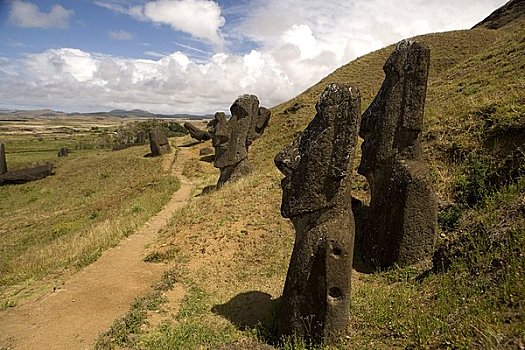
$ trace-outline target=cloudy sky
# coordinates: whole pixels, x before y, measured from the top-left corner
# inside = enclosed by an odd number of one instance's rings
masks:
[[[129,109],[139,108],[159,113],[213,113],[220,110],[227,110],[237,96],[244,93],[256,94],[264,105],[269,107],[293,97],[340,66],[359,56],[405,38],[420,34],[470,28],[507,1],[503,0],[211,0],[0,0],[0,108],[38,109],[45,108],[67,111],[102,111],[116,108]]]

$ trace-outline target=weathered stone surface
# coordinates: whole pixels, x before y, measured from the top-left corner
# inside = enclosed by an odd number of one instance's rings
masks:
[[[199,151],[199,154],[202,156],[210,155],[214,154],[214,149],[210,147],[205,147],[203,148]]]
[[[0,185],[11,184],[20,184],[44,178],[48,176],[53,174],[53,165],[49,163],[47,164],[29,168],[18,169],[16,170],[10,171],[4,174],[0,175]]]
[[[401,41],[383,66],[386,76],[382,86],[375,99],[362,116],[360,135],[364,140],[362,147],[362,158],[358,171],[367,178],[371,189],[371,202],[360,251],[363,260],[376,267],[388,267],[395,264],[402,266],[412,264],[429,255],[433,248],[437,223],[437,203],[426,164],[421,158],[420,139],[423,123],[423,118],[430,58],[430,50],[424,45],[414,41]]]
[[[171,149],[168,138],[166,136],[163,131],[161,127],[155,127],[149,131],[150,144],[151,154],[153,156],[159,156],[163,154],[168,153]]]
[[[4,144],[0,144],[0,175],[5,174],[7,171],[7,164],[5,152],[5,148]]]
[[[259,107],[259,101],[257,97],[253,95],[242,95],[233,104],[230,109],[232,116],[228,121],[224,113],[220,112],[216,113],[213,120],[209,123],[209,129],[212,136],[212,142],[215,149],[215,159],[214,166],[220,169],[221,173],[218,182],[217,187],[221,187],[225,182],[234,181],[250,173],[252,168],[248,160],[248,149],[252,142],[263,134],[266,127],[271,116],[271,112],[267,109],[263,107]]]
[[[65,147],[63,147],[59,149],[58,154],[57,156],[60,157],[67,157],[68,155],[68,149]]]
[[[183,124],[185,125],[184,126],[188,131],[191,137],[199,141],[206,141],[211,139],[211,136],[209,132],[198,128],[192,124],[188,122],[187,122]]]
[[[360,115],[360,95],[358,89],[346,84],[330,84],[322,94],[316,106],[317,114],[300,136],[275,157],[275,164],[285,176],[281,183],[283,194],[281,209],[283,217],[290,218],[296,230],[296,238],[277,317],[278,336],[296,336],[313,343],[331,343],[346,330],[349,318],[352,261],[355,229],[351,203],[351,181],[352,165],[356,146]]]

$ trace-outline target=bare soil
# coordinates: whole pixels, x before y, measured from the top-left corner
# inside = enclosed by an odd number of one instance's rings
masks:
[[[115,319],[124,316],[134,299],[150,291],[153,283],[159,280],[169,266],[165,264],[145,263],[146,246],[154,241],[158,233],[177,210],[185,206],[195,190],[195,185],[182,174],[183,166],[198,150],[187,147],[181,147],[176,155],[166,155],[163,166],[171,167],[171,171],[181,182],[180,188],[172,197],[166,206],[146,223],[137,232],[126,239],[117,246],[105,252],[97,261],[70,277],[60,288],[50,292],[38,300],[34,300],[0,312],[0,349],[90,349],[100,333],[108,329]]]

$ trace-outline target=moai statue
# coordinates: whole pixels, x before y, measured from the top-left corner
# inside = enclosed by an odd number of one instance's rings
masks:
[[[141,130],[137,132],[135,144],[140,145],[144,145],[146,142],[146,136],[144,131]]]
[[[350,295],[355,226],[351,205],[351,183],[352,165],[356,147],[360,115],[360,94],[356,87],[346,84],[333,83],[328,86],[322,94],[316,106],[317,114],[301,135],[275,157],[274,163],[285,176],[281,183],[283,193],[281,211],[283,217],[291,219],[296,231],[296,238],[277,317],[277,326],[279,337],[294,336],[313,344],[334,342],[346,329],[349,321]]]
[[[63,147],[59,149],[58,154],[57,156],[60,157],[67,157],[68,155],[68,148],[64,147]]]
[[[404,266],[414,263],[431,254],[434,245],[437,222],[437,203],[426,163],[422,160],[420,143],[430,59],[430,51],[425,45],[411,40],[404,40],[399,43],[384,65],[385,79],[375,99],[362,116],[360,135],[364,140],[362,147],[362,158],[358,172],[366,177],[371,189],[371,200],[366,226],[360,251],[364,261],[375,267],[385,268],[393,265]]]
[[[168,153],[171,149],[169,141],[161,127],[155,127],[149,131],[150,147],[152,156],[159,156],[163,154]]]
[[[252,142],[263,134],[271,115],[270,111],[263,107],[259,107],[259,101],[256,96],[247,94],[239,97],[230,108],[232,117],[228,120],[223,112],[217,112],[208,127],[212,136],[212,142],[215,149],[215,157],[214,166],[220,169],[220,176],[217,186],[219,188],[225,183],[229,181],[234,181],[248,174],[252,171],[252,167],[248,160],[248,149]]]
[[[46,164],[25,168],[10,171],[0,175],[0,185],[15,184],[20,184],[41,179],[54,174],[53,168],[53,164],[47,162]]]
[[[7,164],[5,152],[5,148],[4,144],[0,144],[0,175],[7,173]]]
[[[183,124],[185,125],[184,126],[189,133],[191,137],[199,141],[206,141],[211,139],[211,136],[209,132],[205,130],[202,130],[192,124],[188,122],[187,122]]]

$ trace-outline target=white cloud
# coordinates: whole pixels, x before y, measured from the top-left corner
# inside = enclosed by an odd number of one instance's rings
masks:
[[[149,21],[158,24],[170,25],[173,29],[187,33],[197,38],[205,40],[217,45],[223,45],[223,39],[220,33],[220,28],[225,24],[225,20],[221,13],[221,9],[216,2],[208,0],[158,0],[146,2],[144,5],[138,5],[127,7],[118,4],[99,1],[94,2],[98,5],[118,13],[126,14],[140,21]]]
[[[94,83],[93,77],[97,69],[97,63],[94,57],[88,53],[77,49],[64,48],[60,49],[51,49],[41,54],[32,54],[28,55],[25,61],[27,67],[35,78],[37,84],[45,84],[50,81],[57,82],[62,82],[75,81],[81,83]]]
[[[224,26],[225,20],[221,15],[220,7],[215,2],[206,0],[180,0],[176,1],[168,0],[159,0],[146,3],[143,14],[149,19],[155,22],[167,24],[174,28],[191,34],[196,37],[206,39],[217,44],[222,41],[218,33],[220,27]]]
[[[123,30],[119,30],[117,31],[112,31],[108,32],[108,35],[111,39],[123,41],[128,41],[133,39],[134,37],[134,35],[130,32],[128,32]]]
[[[226,110],[240,93],[254,93],[260,96],[263,105],[270,106],[293,92],[292,84],[271,55],[255,51],[243,56],[221,53],[214,55],[207,63],[197,63],[181,52],[175,52],[156,60],[122,58],[98,54],[92,54],[76,49],[64,48],[59,50],[53,49],[37,54],[27,55],[22,64],[21,70],[26,71],[23,79],[8,75],[2,76],[0,71],[0,100],[8,101],[12,104],[27,105],[30,101],[65,110],[73,110],[125,108],[141,108],[164,113],[188,112],[197,113],[209,113],[219,110]],[[23,88],[24,94],[19,93]]]
[[[227,40],[242,37],[257,41],[259,46],[237,54],[222,49],[212,53],[203,52],[205,57],[190,57],[180,52],[166,53],[155,51],[156,47],[149,47],[145,54],[155,59],[136,59],[115,57],[66,48],[28,55],[22,63],[1,62],[0,77],[0,101],[8,101],[12,104],[26,105],[31,101],[36,104],[68,110],[99,110],[117,108],[138,108],[164,113],[212,113],[218,110],[227,110],[236,97],[244,92],[256,94],[264,106],[272,106],[296,95],[351,59],[405,38],[419,34],[472,27],[506,0],[463,0],[460,5],[456,0],[399,0],[394,4],[388,0],[308,0],[251,0],[249,8],[235,7],[244,16],[237,15],[237,26],[228,29]],[[129,8],[115,3],[103,3],[115,11],[119,11],[145,20],[168,24],[172,18],[157,7],[146,15],[146,8],[149,3]],[[207,41],[220,39],[221,20],[217,20],[210,30],[204,31],[199,35],[208,35]],[[168,4],[167,0],[154,1],[157,6]],[[200,1],[169,1],[190,4]],[[220,18],[220,11],[214,13],[213,18]],[[197,31],[188,26],[187,31]],[[175,43],[187,49],[185,44]]]
[[[26,28],[59,28],[64,29],[68,27],[70,17],[74,14],[74,10],[69,10],[57,4],[53,5],[49,13],[41,12],[38,7],[38,6],[32,3],[19,0],[15,0],[11,2],[11,7],[9,15],[9,21],[16,26]]]

